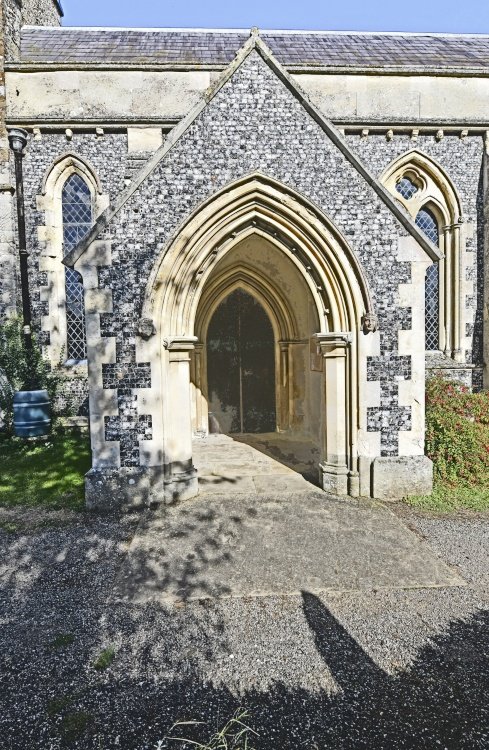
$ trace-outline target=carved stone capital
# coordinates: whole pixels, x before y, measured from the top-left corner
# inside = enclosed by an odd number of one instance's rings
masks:
[[[341,358],[346,357],[346,350],[352,340],[352,335],[348,332],[332,332],[328,333],[320,333],[313,335],[321,352],[322,358],[333,358],[337,357]]]
[[[171,352],[185,352],[192,351],[198,341],[198,338],[193,336],[185,336],[183,337],[177,337],[165,338],[163,341],[164,347]]]

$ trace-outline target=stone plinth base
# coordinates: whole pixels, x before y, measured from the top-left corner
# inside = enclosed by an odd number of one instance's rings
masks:
[[[320,485],[325,492],[335,495],[348,495],[349,490],[348,481],[349,472],[346,466],[338,466],[333,464],[321,463],[319,467]]]
[[[85,495],[87,509],[108,512],[115,510],[125,510],[148,507],[153,504],[166,505],[198,495],[198,484],[197,471],[193,468],[183,473],[173,474],[169,473],[167,467],[146,467],[144,468],[92,469],[85,475]]]
[[[375,499],[386,500],[399,500],[408,495],[423,495],[432,493],[433,483],[433,463],[427,456],[405,456],[403,457],[379,457],[374,459],[372,466],[372,494]]]

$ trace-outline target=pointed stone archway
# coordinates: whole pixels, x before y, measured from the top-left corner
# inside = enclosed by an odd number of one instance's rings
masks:
[[[147,285],[143,316],[153,321],[157,335],[139,343],[138,359],[160,363],[154,370],[151,394],[145,397],[144,409],[152,408],[153,438],[145,455],[149,465],[164,463],[167,488],[173,497],[195,495],[198,486],[192,459],[192,434],[208,430],[208,398],[206,338],[211,317],[223,300],[238,288],[257,298],[269,317],[275,334],[277,429],[314,434],[320,446],[320,474],[322,487],[337,494],[359,494],[358,416],[365,398],[359,373],[359,360],[364,357],[362,327],[373,313],[368,286],[359,263],[336,227],[312,204],[283,185],[256,173],[221,191],[194,213],[159,257]]]

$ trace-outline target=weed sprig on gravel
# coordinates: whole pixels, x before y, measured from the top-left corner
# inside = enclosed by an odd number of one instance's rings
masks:
[[[101,652],[95,661],[93,665],[96,670],[102,671],[108,668],[113,662],[115,658],[116,652],[114,646],[109,646]]]
[[[169,740],[185,744],[201,750],[256,750],[251,744],[251,735],[258,736],[256,732],[245,722],[249,719],[249,713],[244,709],[241,708],[237,710],[232,718],[206,742],[202,743],[188,738],[173,736],[168,737]],[[172,732],[178,727],[201,724],[204,722],[190,721],[179,721],[175,723],[170,731]]]

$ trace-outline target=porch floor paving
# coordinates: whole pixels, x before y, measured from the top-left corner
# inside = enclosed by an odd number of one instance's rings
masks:
[[[331,498],[292,469],[246,443],[219,434],[195,442],[194,460],[200,475],[200,495],[168,508],[144,513],[115,584],[114,599],[140,603],[154,600],[171,602],[210,598],[298,594],[303,590],[314,593],[333,591],[452,586],[464,586],[463,579],[438,558],[423,539],[411,530],[384,505],[366,499],[356,500]],[[309,448],[303,446],[306,458]]]

